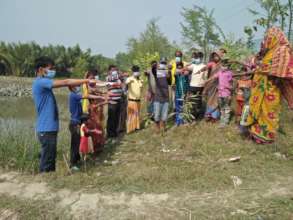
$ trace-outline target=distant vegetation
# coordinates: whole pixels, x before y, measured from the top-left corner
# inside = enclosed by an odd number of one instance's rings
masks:
[[[133,64],[139,65],[143,71],[147,68],[152,60],[157,60],[163,56],[172,59],[176,49],[185,49],[187,58],[193,50],[200,50],[206,53],[206,60],[210,52],[215,49],[221,47],[228,49],[229,57],[233,59],[242,59],[253,52],[258,47],[259,41],[255,41],[255,32],[261,29],[266,29],[274,25],[280,26],[287,35],[292,40],[293,11],[293,0],[284,1],[272,0],[255,0],[260,10],[248,9],[255,18],[252,24],[249,24],[243,29],[247,36],[246,39],[236,39],[233,35],[224,33],[214,17],[213,10],[208,9],[195,5],[191,8],[183,8],[181,14],[183,18],[183,23],[181,23],[181,31],[183,39],[182,46],[170,41],[160,29],[158,22],[158,18],[151,19],[146,25],[146,29],[135,38],[129,38],[126,43],[127,47],[127,52],[118,52],[114,58],[107,58],[101,54],[93,55],[90,49],[82,50],[78,44],[72,47],[65,47],[61,45],[54,45],[40,46],[36,42],[20,43],[12,43],[0,42],[0,75],[9,75],[34,77],[34,60],[40,56],[49,56],[55,60],[58,76],[63,77],[83,77],[85,71],[89,69],[98,69],[100,73],[105,73],[109,64],[116,64],[123,71],[128,71]]]

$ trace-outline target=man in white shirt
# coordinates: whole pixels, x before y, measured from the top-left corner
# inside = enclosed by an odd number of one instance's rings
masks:
[[[193,103],[193,107],[192,112],[194,119],[199,119],[201,113],[202,107],[202,94],[207,76],[207,72],[202,72],[198,73],[202,68],[206,66],[203,62],[204,53],[200,52],[193,52],[192,55],[192,62],[185,68],[190,72],[191,72],[190,84],[189,95],[190,99]]]

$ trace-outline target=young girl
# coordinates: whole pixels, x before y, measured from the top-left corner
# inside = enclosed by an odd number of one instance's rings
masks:
[[[80,141],[80,145],[79,150],[81,155],[84,160],[85,161],[88,154],[94,152],[93,147],[93,141],[91,136],[93,135],[97,135],[102,134],[102,131],[97,129],[89,129],[90,119],[88,114],[84,114],[81,119],[80,136],[81,137]]]
[[[226,65],[222,67],[220,71],[219,71],[211,78],[206,82],[208,83],[211,81],[215,81],[216,78],[218,82],[217,88],[218,90],[218,101],[220,112],[220,122],[221,120],[220,128],[224,127],[229,123],[231,111],[231,104],[232,84],[233,74],[231,70],[229,69],[229,65],[226,64]]]

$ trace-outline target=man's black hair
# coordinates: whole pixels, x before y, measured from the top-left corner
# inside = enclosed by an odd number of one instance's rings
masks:
[[[81,123],[85,123],[90,117],[89,118],[89,114],[83,113],[85,114],[82,114],[80,119],[81,121]]]
[[[153,65],[159,63],[155,60],[153,60],[152,62],[151,60],[151,65]]]
[[[166,57],[162,57],[160,60],[160,64],[167,64],[167,58]]]
[[[140,67],[136,65],[132,66],[132,70],[131,68],[132,72],[139,72],[140,71]]]
[[[109,64],[108,71],[109,71],[113,68],[117,68],[117,66],[113,64],[111,64],[110,66]]]
[[[43,67],[41,68],[45,68],[49,66],[50,65],[54,66],[54,62],[51,58],[44,56],[40,57],[35,60],[35,68],[36,72],[39,68]]]
[[[197,52],[197,56],[200,58],[203,58],[204,57],[204,53],[202,52]]]

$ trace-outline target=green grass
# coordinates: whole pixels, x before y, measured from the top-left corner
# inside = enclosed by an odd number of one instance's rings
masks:
[[[35,220],[44,219],[71,219],[71,218],[68,214],[67,216],[65,210],[59,210],[58,212],[54,209],[55,207],[55,202],[57,201],[45,201],[47,202],[37,200],[19,199],[15,197],[10,197],[3,195],[1,195],[0,200],[0,217],[2,217],[1,214],[4,210],[8,210],[10,211],[12,216],[8,216],[10,217],[4,219],[9,219],[13,217],[17,217],[17,219]],[[62,216],[62,218],[59,217]]]
[[[209,219],[211,215],[215,217],[210,219],[254,219],[258,216],[264,219],[292,219],[293,208],[292,199],[289,195],[270,197],[262,197],[263,193],[275,183],[284,181],[293,180],[293,128],[292,124],[293,114],[284,107],[281,116],[280,131],[276,143],[269,145],[258,145],[249,140],[242,139],[238,132],[237,127],[233,122],[223,130],[218,129],[216,124],[211,124],[203,122],[190,126],[176,127],[169,129],[164,137],[157,134],[151,126],[133,134],[122,137],[114,144],[108,144],[97,160],[88,162],[87,169],[83,167],[81,172],[69,175],[63,158],[63,154],[69,155],[70,138],[67,126],[68,119],[67,100],[63,97],[58,97],[61,115],[61,130],[58,137],[58,150],[57,173],[34,176],[38,180],[45,181],[54,189],[68,188],[74,190],[83,190],[91,192],[111,193],[120,192],[139,194],[146,193],[167,193],[179,197],[194,193],[202,194],[219,192],[211,198],[221,198],[221,194],[225,195],[229,192],[236,192],[232,196],[227,198],[226,205],[216,201],[209,201],[213,210],[207,204],[200,209],[192,205],[197,201],[184,200],[180,205],[191,211],[193,216],[199,216],[199,219]],[[33,109],[31,100],[0,99],[0,106],[9,106],[11,110],[0,107],[1,116],[0,123],[1,130],[0,137],[0,166],[9,170],[18,170],[30,174],[36,174],[38,169],[38,158],[39,146],[34,133]],[[242,184],[236,190],[230,176],[237,176],[242,180]],[[231,216],[230,211],[240,207],[250,214],[246,215],[238,214]],[[226,160],[235,156],[241,156],[241,161],[234,163],[230,163]],[[22,103],[23,109],[13,109],[14,103]],[[22,177],[24,182],[30,180],[30,175]]]

